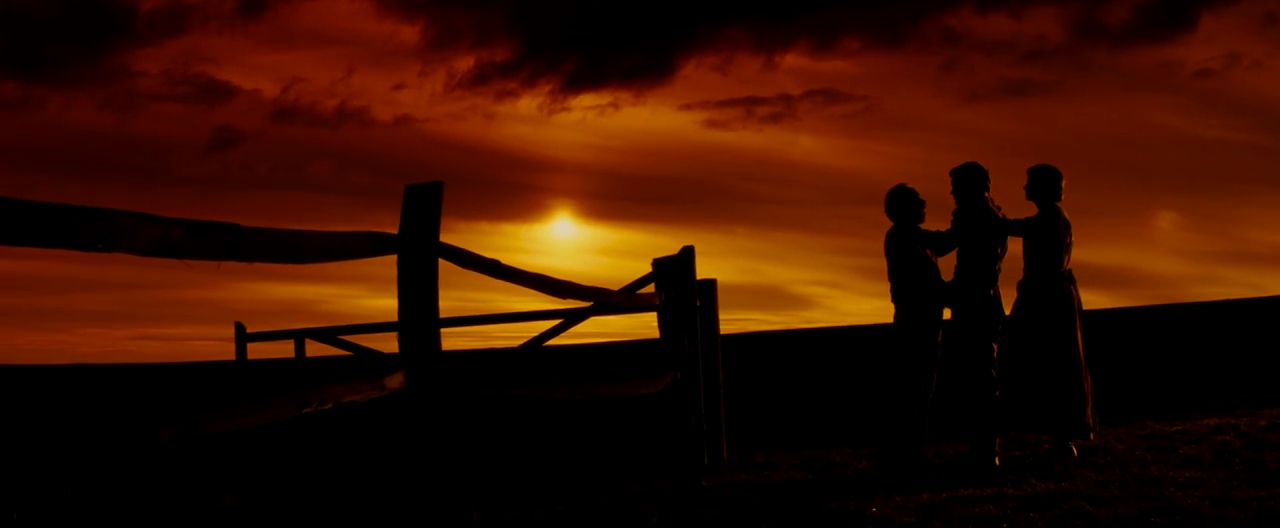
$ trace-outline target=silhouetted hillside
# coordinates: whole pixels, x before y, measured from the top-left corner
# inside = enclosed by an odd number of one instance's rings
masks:
[[[0,366],[0,412],[6,426],[5,452],[26,454],[8,460],[10,469],[70,466],[146,452],[166,438],[230,456],[282,449],[358,465],[359,459],[344,459],[363,449],[369,462],[393,457],[397,449],[455,453],[454,460],[487,461],[494,471],[535,475],[577,459],[589,471],[610,472],[623,462],[641,470],[661,471],[671,461],[678,399],[668,390],[623,397],[573,398],[575,394],[605,393],[618,389],[641,392],[663,386],[668,359],[653,340],[549,347],[541,351],[489,350],[446,353],[439,367],[443,396],[431,410],[399,396],[309,414],[295,426],[291,420],[200,440],[211,432],[277,420],[342,399],[360,400],[397,387],[400,358],[339,357],[183,364],[27,366]],[[1095,385],[1097,408],[1103,428],[1143,417],[1164,417],[1280,403],[1280,385],[1272,381],[1277,365],[1276,345],[1270,340],[1274,317],[1280,314],[1280,297],[1086,311],[1083,327]],[[722,336],[728,440],[732,457],[763,450],[861,445],[868,429],[860,417],[877,404],[888,325],[873,325],[743,333]]]

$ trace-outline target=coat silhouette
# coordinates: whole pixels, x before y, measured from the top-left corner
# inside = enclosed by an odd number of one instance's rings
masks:
[[[922,228],[926,203],[916,190],[900,183],[886,194],[886,214],[894,224],[886,233],[884,247],[892,301],[894,305],[892,349],[882,370],[885,390],[879,410],[882,414],[879,449],[881,467],[918,462],[923,456],[923,445],[927,432],[927,411],[936,376],[946,286],[936,259],[955,249],[946,233]]]
[[[1007,251],[1006,219],[989,195],[990,179],[986,169],[976,162],[967,162],[951,170],[952,192],[957,204],[948,233],[957,246],[955,270],[947,292],[952,318],[942,337],[943,348],[935,398],[937,414],[951,435],[970,441],[970,452],[978,459],[994,460],[996,447],[997,391],[995,379],[995,350],[1001,324],[1005,313],[999,285],[1001,266]]]

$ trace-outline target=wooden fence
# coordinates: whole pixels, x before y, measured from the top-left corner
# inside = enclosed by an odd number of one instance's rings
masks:
[[[382,355],[387,353],[343,338],[356,335],[397,332],[399,347],[396,355],[406,360],[410,386],[429,383],[430,377],[415,377],[415,368],[431,368],[420,360],[442,353],[441,329],[539,321],[559,321],[515,348],[531,352],[592,317],[649,313],[656,314],[659,335],[657,351],[671,361],[671,389],[679,391],[689,427],[685,435],[691,461],[698,467],[718,466],[726,460],[719,320],[716,279],[698,279],[694,246],[685,246],[674,254],[653,259],[650,272],[616,290],[580,284],[517,268],[440,240],[443,182],[426,182],[405,187],[398,233],[367,231],[340,232],[252,227],[224,222],[163,217],[133,211],[0,198],[0,245],[122,254],[169,259],[288,264],[323,263],[397,255],[397,321],[249,332],[243,322],[234,322],[235,361],[248,362],[248,343],[292,340],[295,358],[306,358],[307,340],[356,355]],[[441,317],[439,310],[439,260],[474,272],[558,298],[591,303],[584,307],[505,313]],[[640,292],[652,284],[654,292]]]

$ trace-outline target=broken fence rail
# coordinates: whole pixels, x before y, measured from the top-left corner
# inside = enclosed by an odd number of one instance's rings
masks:
[[[246,344],[277,341],[295,341],[295,357],[305,357],[305,345],[298,345],[299,340],[310,340],[356,354],[383,353],[381,351],[342,339],[346,336],[365,335],[399,332],[400,321],[380,322],[249,332],[241,322],[235,322],[236,334],[237,360],[247,359],[247,355],[240,354]],[[596,306],[443,317],[439,321],[440,329],[559,320],[585,320],[592,317],[657,313],[659,296],[645,297],[654,301],[647,305],[618,307],[608,306]]]
[[[0,197],[0,245],[5,246],[126,254],[134,256],[196,261],[284,264],[329,263],[397,255],[400,250],[400,237],[395,233],[376,231],[326,231],[245,226],[230,222],[177,218],[109,208],[65,204]],[[521,269],[443,241],[438,241],[437,256],[458,267],[560,299],[619,306],[648,306],[657,302],[648,294],[640,294],[581,284]]]

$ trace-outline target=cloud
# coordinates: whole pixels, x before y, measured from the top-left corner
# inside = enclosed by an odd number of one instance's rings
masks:
[[[328,107],[319,101],[294,98],[278,97],[268,114],[268,119],[277,124],[302,127],[336,129],[347,127],[370,127],[383,125],[402,126],[423,122],[421,118],[405,113],[399,114],[388,120],[379,119],[373,114],[371,105],[353,103],[345,98]]]
[[[229,104],[248,91],[229,81],[215,77],[205,72],[167,69],[155,74],[133,74],[127,82],[121,82],[114,86],[107,87],[92,95],[97,98],[99,109],[119,113],[135,112],[155,103],[166,103],[208,109],[218,108]]]
[[[785,287],[769,283],[745,283],[726,280],[719,283],[720,306],[730,306],[739,311],[771,313],[801,311],[817,307],[818,303],[809,297],[796,293]]]
[[[269,119],[273,122],[280,124],[305,127],[337,129],[346,126],[371,126],[377,123],[370,105],[354,105],[344,99],[330,108],[325,108],[317,101],[283,100],[276,102],[269,114]]]
[[[615,10],[600,9],[595,2],[568,0],[551,4],[500,0],[457,2],[441,0],[375,0],[384,11],[422,26],[421,45],[427,61],[453,66],[449,59],[465,59],[451,80],[452,88],[504,96],[545,89],[552,98],[609,90],[639,92],[664,84],[699,56],[749,54],[771,59],[790,53],[817,55],[843,55],[855,50],[895,50],[930,42],[949,47],[965,37],[948,33],[945,17],[961,13],[1018,15],[1028,9],[1049,6],[1060,10],[1059,22],[1065,36],[1059,47],[1119,49],[1165,43],[1195,31],[1205,10],[1235,4],[1238,0],[1138,1],[1071,0],[931,0],[926,2],[802,0],[726,4],[653,1],[619,16]]]
[[[210,107],[217,107],[232,103],[244,90],[233,83],[202,72],[181,72],[169,70],[163,76],[162,90],[147,95],[153,100],[170,102],[189,106]]]
[[[1127,265],[1106,262],[1089,261],[1076,263],[1074,272],[1078,277],[1082,287],[1104,293],[1113,297],[1150,299],[1155,302],[1171,302],[1178,298],[1180,292],[1170,286],[1188,278],[1174,273],[1161,273],[1139,264]]]
[[[143,12],[138,6],[128,2],[105,0],[90,0],[81,3],[52,1],[46,3],[31,1],[6,2],[0,10],[0,34],[4,35],[0,49],[0,78],[34,81],[68,80],[81,71],[100,69],[117,54],[152,39],[135,31]]]
[[[1048,79],[1024,76],[999,76],[993,82],[968,89],[961,95],[964,101],[970,103],[976,103],[1000,100],[1021,99],[1053,94],[1059,91],[1066,82],[1062,79]]]
[[[37,111],[47,108],[52,99],[48,94],[40,93],[14,86],[6,86],[0,85],[0,114],[12,112]]]
[[[1188,74],[1190,78],[1198,80],[1207,80],[1220,78],[1232,71],[1242,69],[1252,69],[1262,67],[1262,61],[1256,58],[1247,59],[1243,53],[1234,51],[1209,58],[1199,62],[1202,66],[1197,67]]]
[[[210,131],[208,140],[206,144],[206,150],[213,152],[225,152],[237,149],[247,141],[248,135],[244,130],[234,125],[228,124],[220,124],[213,127]]]
[[[1260,28],[1264,31],[1268,31],[1278,27],[1280,27],[1280,13],[1274,10],[1268,10],[1264,12],[1260,25]]]
[[[150,1],[134,0],[11,0],[0,3],[0,79],[40,84],[73,85],[110,81],[128,77],[133,71],[121,59],[130,52],[154,46],[210,25],[256,21],[269,13],[280,1],[256,0],[229,0],[202,2],[171,0]]]
[[[683,104],[677,108],[682,111],[702,112],[712,114],[701,122],[708,128],[727,130],[744,128],[751,125],[772,125],[801,120],[801,110],[824,109],[864,105],[872,100],[871,96],[861,94],[851,94],[835,88],[828,87],[807,90],[798,94],[780,93],[770,96],[753,95],[716,100],[709,100]]]
[[[1121,5],[1125,2],[1087,2],[1094,7],[1082,10],[1070,26],[1071,37],[1080,43],[1099,45],[1110,48],[1124,48],[1166,43],[1184,35],[1192,33],[1197,29],[1204,11],[1213,8],[1237,4],[1240,0],[1212,0],[1186,1],[1144,0],[1130,3],[1131,7],[1126,16],[1120,17],[1109,16],[1114,5]]]

